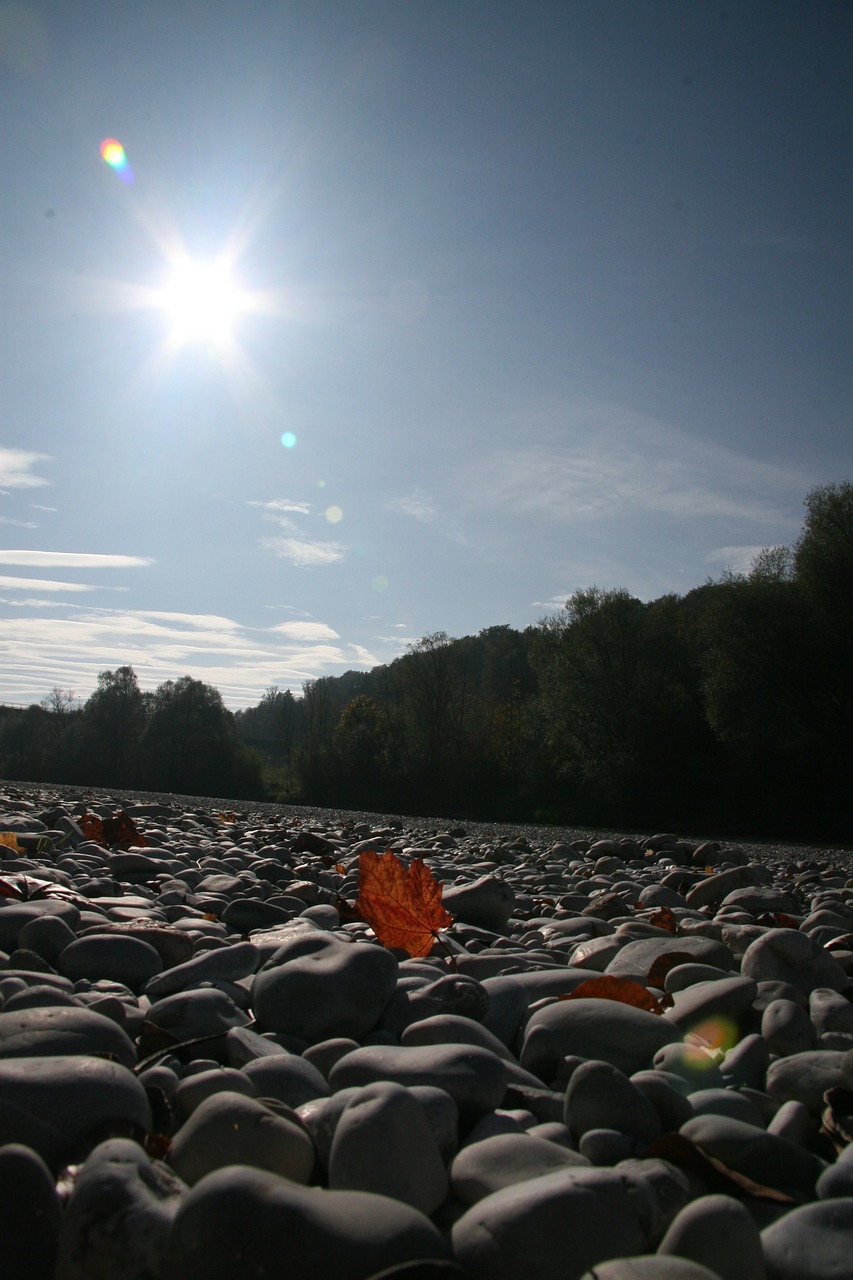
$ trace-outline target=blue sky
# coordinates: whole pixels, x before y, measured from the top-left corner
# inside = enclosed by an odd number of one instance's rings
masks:
[[[525,0],[131,0],[0,3],[0,286],[0,701],[37,702],[56,684],[87,697],[100,671],[131,663],[145,689],[187,673],[216,685],[232,708],[256,703],[266,689],[390,661],[426,632],[466,635],[497,623],[522,628],[555,610],[579,586],[626,587],[642,599],[682,592],[747,563],[761,546],[795,541],[810,488],[851,477],[852,7],[846,0]],[[133,176],[126,182],[99,155],[105,138],[122,142]],[[189,297],[175,281],[188,262],[198,267]]]

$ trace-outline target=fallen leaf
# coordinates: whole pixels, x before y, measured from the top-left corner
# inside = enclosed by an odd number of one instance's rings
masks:
[[[673,1132],[664,1135],[653,1142],[644,1153],[644,1158],[660,1158],[687,1172],[695,1173],[706,1182],[711,1190],[718,1190],[724,1194],[733,1195],[738,1191],[759,1199],[790,1205],[799,1203],[795,1198],[783,1191],[755,1182],[746,1175],[730,1168],[703,1148],[680,1133]]]
[[[670,970],[683,964],[695,962],[695,957],[689,953],[677,952],[663,952],[655,959],[649,971],[646,979],[648,986],[663,989],[666,977]]]
[[[0,845],[7,847],[12,851],[16,853],[23,852],[18,843],[14,832],[0,832]]]
[[[391,849],[381,856],[369,850],[359,856],[360,887],[355,907],[371,927],[384,946],[403,950],[413,957],[428,956],[436,939],[438,930],[451,925],[453,918],[441,904],[442,887],[421,859],[415,857],[407,868]]]
[[[85,838],[103,846],[116,846],[126,849],[132,847],[146,847],[148,842],[125,811],[120,811],[111,818],[103,819],[94,814],[84,814],[77,821]]]
[[[4,897],[22,899],[24,896],[21,890],[16,886],[4,880],[0,880],[0,896]]]
[[[628,1004],[659,1015],[663,1013],[663,1006],[645,987],[631,979],[604,975],[583,982],[571,992],[559,997],[561,1001],[583,998],[607,999]]]
[[[664,907],[648,918],[648,923],[654,926],[665,930],[673,934],[677,934],[677,921],[670,907]]]

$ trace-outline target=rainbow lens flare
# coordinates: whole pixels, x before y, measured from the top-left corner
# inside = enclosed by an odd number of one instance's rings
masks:
[[[133,183],[134,176],[127,159],[125,151],[120,142],[113,138],[105,138],[100,145],[100,154],[105,161],[118,175],[126,183]]]

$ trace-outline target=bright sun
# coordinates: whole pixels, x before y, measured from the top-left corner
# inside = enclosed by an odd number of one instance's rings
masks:
[[[173,338],[180,343],[199,342],[221,344],[229,341],[235,319],[244,306],[242,292],[231,276],[227,266],[220,262],[204,262],[188,260],[174,267],[170,278],[160,292],[159,304],[169,320]]]

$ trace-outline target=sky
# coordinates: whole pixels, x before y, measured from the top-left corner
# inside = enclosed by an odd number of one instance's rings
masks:
[[[58,687],[87,698],[102,671],[132,665],[144,690],[187,674],[216,686],[231,709],[257,704],[265,690],[390,662],[425,634],[469,635],[496,624],[522,629],[557,611],[579,587],[624,587],[645,601],[748,567],[760,547],[795,542],[811,488],[851,477],[853,170],[853,4],[840,0],[373,0],[0,0],[0,702],[29,705]]]

